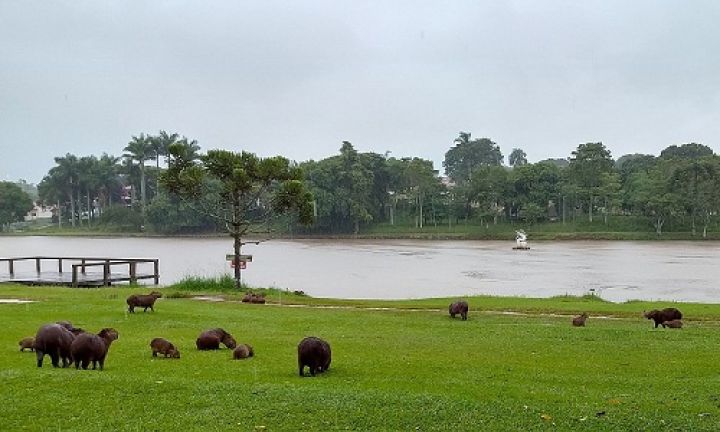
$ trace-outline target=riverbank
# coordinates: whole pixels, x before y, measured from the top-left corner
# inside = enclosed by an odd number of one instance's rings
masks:
[[[717,401],[716,347],[720,344],[720,311],[716,305],[676,304],[688,317],[684,330],[657,329],[637,315],[625,317],[625,305],[606,304],[595,299],[537,299],[470,298],[471,309],[468,321],[448,318],[446,298],[402,302],[413,310],[381,310],[369,309],[389,302],[357,302],[350,308],[292,307],[174,298],[171,288],[161,289],[166,295],[155,303],[155,312],[128,314],[124,298],[145,288],[75,289],[0,285],[0,298],[21,297],[35,303],[0,304],[4,325],[0,338],[0,365],[3,376],[1,429],[124,430],[129,425],[163,424],[163,428],[190,430],[460,430],[471,424],[484,430],[535,430],[551,427],[556,430],[715,430],[720,412]],[[37,368],[33,353],[18,353],[17,340],[32,335],[41,324],[63,319],[93,332],[113,326],[121,336],[111,346],[103,371]],[[298,341],[308,335],[320,336],[332,345],[332,362],[328,371],[314,378],[297,376],[296,349]],[[220,326],[255,349],[254,358],[233,362],[230,351],[199,352],[193,344],[200,331]],[[591,313],[585,328],[571,327],[569,315],[522,314],[519,305],[543,302],[547,310],[566,311],[567,306],[608,307],[612,320]],[[181,359],[152,358],[148,344],[153,337],[166,337],[180,349]],[[513,314],[489,313],[485,308],[515,309]],[[311,307],[327,301],[298,296]],[[638,311],[646,305],[629,304]]]

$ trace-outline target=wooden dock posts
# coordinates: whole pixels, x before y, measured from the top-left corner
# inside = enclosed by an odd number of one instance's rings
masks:
[[[0,282],[11,282],[35,285],[43,284],[52,285],[62,285],[75,287],[84,286],[109,286],[117,282],[128,282],[133,284],[142,279],[152,279],[156,286],[159,282],[159,259],[118,258],[63,257],[62,257],[36,256],[28,257],[0,258],[0,263],[8,262],[8,278],[0,274]],[[35,274],[18,272],[16,262],[35,261]],[[57,261],[57,271],[43,271],[43,261]],[[138,270],[138,264],[143,265],[152,264],[152,272]],[[70,262],[71,274],[64,273],[63,262]],[[88,272],[88,268],[93,269],[101,266],[101,272]]]

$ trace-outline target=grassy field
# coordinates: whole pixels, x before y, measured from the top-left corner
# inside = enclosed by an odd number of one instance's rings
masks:
[[[584,430],[668,430],[717,431],[720,427],[720,305],[676,304],[687,316],[685,330],[656,329],[639,315],[648,303],[611,304],[594,299],[509,299],[485,297],[470,298],[471,313],[468,321],[452,320],[446,314],[448,299],[396,302],[339,302],[284,294],[283,303],[348,306],[339,308],[250,305],[231,301],[213,302],[182,298],[190,289],[164,288],[167,295],[156,303],[156,312],[128,314],[124,300],[130,293],[145,292],[143,288],[73,289],[0,285],[0,298],[21,298],[37,300],[28,304],[0,304],[0,375],[0,430],[135,430],[149,431],[184,430]],[[119,331],[121,337],[112,345],[103,371],[66,369],[36,368],[34,354],[18,352],[17,341],[33,334],[41,324],[64,319],[93,332],[110,325]],[[307,334],[322,337],[332,345],[333,359],[329,372],[313,378],[297,376],[296,345]],[[193,342],[202,329],[222,326],[240,342],[254,345],[256,358],[233,362],[230,351],[198,352]],[[180,360],[152,359],[148,342],[159,335],[173,341],[182,352]],[[587,328],[571,328],[569,313],[590,311]],[[502,310],[530,313],[516,316],[494,312]],[[596,315],[620,317],[607,320]]]

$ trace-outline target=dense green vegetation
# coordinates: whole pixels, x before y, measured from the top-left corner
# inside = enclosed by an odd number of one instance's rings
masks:
[[[404,157],[358,152],[350,142],[343,141],[339,153],[321,160],[288,164],[288,169],[312,194],[313,225],[303,226],[298,212],[290,212],[258,229],[282,235],[334,235],[484,238],[509,238],[518,227],[531,233],[531,238],[618,238],[633,239],[656,238],[716,238],[720,230],[720,158],[707,146],[695,143],[668,146],[657,155],[627,154],[614,159],[610,149],[598,142],[582,143],[566,158],[555,158],[529,164],[523,149],[513,148],[507,164],[499,145],[487,138],[473,138],[469,132],[461,132],[444,156],[444,178],[431,161],[416,157]],[[227,176],[210,181],[211,159],[224,151],[211,150],[202,154],[197,142],[162,131],[157,135],[132,136],[121,159],[109,155],[80,157],[70,154],[60,157],[39,186],[40,198],[47,204],[60,205],[54,220],[58,230],[75,229],[80,231],[171,234],[222,233],[232,226],[227,217],[207,209],[217,209],[219,204],[242,211],[241,221],[252,221],[273,205],[271,196],[264,193],[247,193],[241,198],[246,205],[233,204],[227,189]],[[251,179],[252,168],[238,165],[233,172],[236,181]],[[169,183],[160,181],[176,172],[185,176]],[[185,186],[195,183],[203,188],[190,188],[191,195]]]
[[[4,330],[0,335],[0,367],[2,378],[0,430],[261,430],[681,430],[712,431],[718,428],[720,402],[717,354],[720,307],[716,305],[676,304],[688,317],[683,330],[655,329],[638,315],[649,304],[635,303],[617,305],[590,298],[522,299],[470,298],[471,311],[469,321],[452,320],[446,315],[447,299],[395,302],[346,302],[347,308],[300,308],[172,298],[189,291],[165,287],[166,297],[158,301],[155,313],[126,314],[125,297],[143,288],[75,289],[1,285],[0,298],[30,298],[38,302],[18,305],[0,304]],[[110,348],[105,371],[36,368],[33,353],[18,353],[17,340],[32,334],[43,323],[66,319],[93,332],[110,325],[118,330],[121,336]],[[331,342],[334,357],[329,372],[314,378],[297,377],[296,345],[305,335],[317,335]],[[229,351],[197,352],[193,342],[201,330],[221,325],[240,341],[254,346],[256,358],[234,362]],[[148,343],[155,336],[164,336],[180,347],[181,360],[152,359]],[[544,315],[539,312],[576,313],[584,309],[591,313],[587,328],[571,328],[569,315]],[[491,314],[487,309],[533,311],[532,315]],[[328,302],[285,293],[287,297],[314,305]],[[390,307],[394,305],[413,309],[373,310],[364,307]],[[603,319],[596,315],[623,316],[619,319]]]

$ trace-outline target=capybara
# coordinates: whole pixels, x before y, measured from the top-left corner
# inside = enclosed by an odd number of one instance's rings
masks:
[[[660,324],[664,327],[663,328],[667,327],[672,328],[682,328],[683,324],[681,320],[679,319],[674,319],[676,320],[665,321]]]
[[[62,325],[55,323],[42,326],[38,331],[35,337],[35,348],[38,367],[42,367],[43,361],[45,354],[50,355],[53,367],[59,367],[59,360],[62,359],[63,367],[68,367],[72,362],[71,349],[71,345],[76,336]]]
[[[582,313],[582,314],[574,318],[573,317],[572,324],[574,326],[585,326],[585,323],[588,317],[588,313]]]
[[[682,319],[682,313],[678,309],[674,308],[666,308],[660,311],[656,310],[652,310],[648,312],[644,312],[644,316],[645,318],[654,320],[655,323],[654,328],[656,328],[664,322],[667,321],[678,320]]]
[[[243,359],[254,356],[254,352],[252,346],[245,344],[240,344],[233,350],[233,359],[237,360],[239,359]]]
[[[155,338],[151,341],[150,345],[152,352],[153,357],[157,357],[158,353],[162,354],[166,357],[175,358],[180,358],[180,353],[172,343],[167,340],[163,338]]]
[[[219,349],[219,344],[222,342],[228,349],[234,349],[237,344],[235,340],[231,335],[221,328],[217,328],[205,331],[200,334],[196,341],[197,350],[215,350]]]
[[[140,307],[144,308],[145,313],[149,307],[154,313],[154,304],[157,299],[162,297],[161,293],[157,291],[153,291],[147,295],[132,295],[128,297],[126,301],[128,305],[128,310],[130,313],[134,313],[134,307]]]
[[[331,361],[331,350],[329,344],[325,341],[316,337],[306,337],[298,344],[298,361],[299,375],[304,377],[304,367],[308,366],[311,376],[315,376],[315,372],[323,372],[329,369]]]
[[[26,349],[29,349],[31,352],[35,350],[34,348],[34,344],[35,340],[33,337],[25,337],[27,338],[23,338],[19,343],[21,353],[22,352]]]
[[[82,333],[76,337],[71,346],[71,354],[77,370],[81,367],[86,370],[92,361],[92,370],[96,369],[96,365],[100,364],[98,369],[103,370],[105,358],[111,343],[119,337],[118,332],[112,328],[103,328],[97,335],[89,333]]]
[[[451,318],[455,318],[455,314],[460,314],[462,319],[463,320],[467,320],[467,315],[469,307],[467,301],[457,301],[449,305],[449,313]]]
[[[243,296],[243,297],[241,301],[245,303],[249,303],[262,304],[266,303],[265,296],[264,294],[257,294],[249,292]]]

